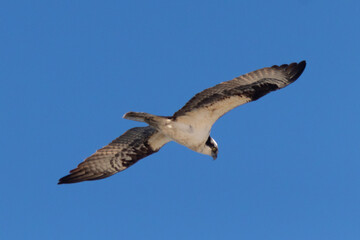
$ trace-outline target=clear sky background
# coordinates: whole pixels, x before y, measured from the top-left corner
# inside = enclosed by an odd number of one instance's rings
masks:
[[[0,130],[1,162],[0,239],[230,239],[317,239],[360,239],[360,140],[359,136],[360,108],[359,96],[360,80],[360,1],[195,1],[63,1],[3,1],[0,8]],[[201,155],[175,143],[169,143],[156,154],[142,160],[127,170],[104,180],[59,186],[56,182],[85,158],[129,129],[143,124],[122,119],[123,114],[129,111],[142,111],[162,115],[170,115],[181,107],[197,92],[250,71],[269,66],[304,60],[308,61],[304,73],[294,84],[234,110],[219,120],[214,126],[211,134],[219,144],[219,158],[214,162],[210,156]]]

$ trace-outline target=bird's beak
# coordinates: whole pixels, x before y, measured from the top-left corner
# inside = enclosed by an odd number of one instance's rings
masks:
[[[211,155],[214,161],[215,160],[217,159],[217,153],[212,152]]]

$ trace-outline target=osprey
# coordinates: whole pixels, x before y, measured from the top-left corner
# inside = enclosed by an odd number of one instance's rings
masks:
[[[150,126],[132,128],[106,146],[96,151],[94,154],[87,158],[74,169],[70,171],[70,174],[60,179],[58,184],[73,183],[90,180],[95,180],[108,177],[129,167],[141,159],[160,150],[160,148],[170,141],[174,141],[189,148],[194,151],[211,156],[215,161],[218,153],[218,146],[214,139],[209,135],[213,124],[223,115],[234,108],[248,102],[256,100],[270,92],[283,88],[298,79],[304,70],[306,65],[305,60],[298,63],[285,64],[280,66],[276,65],[251,72],[207,89],[197,94],[172,116],[168,117],[160,116],[139,112],[128,112],[122,118],[146,123]]]

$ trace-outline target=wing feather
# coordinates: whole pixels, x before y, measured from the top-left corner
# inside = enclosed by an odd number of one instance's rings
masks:
[[[303,61],[299,63],[286,64],[279,66],[276,65],[251,72],[233,79],[229,81],[223,82],[213,87],[207,89],[197,94],[180,109],[174,114],[172,118],[178,120],[186,122],[193,121],[203,121],[206,119],[210,126],[219,118],[226,113],[236,107],[245,103],[256,100],[270,92],[283,88],[296,80],[301,75],[305,68],[307,62]]]
[[[60,179],[58,184],[73,183],[90,180],[95,180],[105,178],[126,169],[141,159],[156,152],[165,144],[170,140],[151,126],[146,127],[137,127],[129,130],[106,146],[96,151],[94,154],[87,158],[74,169],[70,171],[70,174]]]

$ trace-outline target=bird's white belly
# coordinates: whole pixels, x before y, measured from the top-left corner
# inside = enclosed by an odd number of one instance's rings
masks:
[[[197,151],[202,148],[208,137],[210,132],[210,129],[200,127],[195,124],[188,124],[176,122],[168,120],[165,125],[161,126],[162,133],[166,135],[174,141],[191,149]]]

